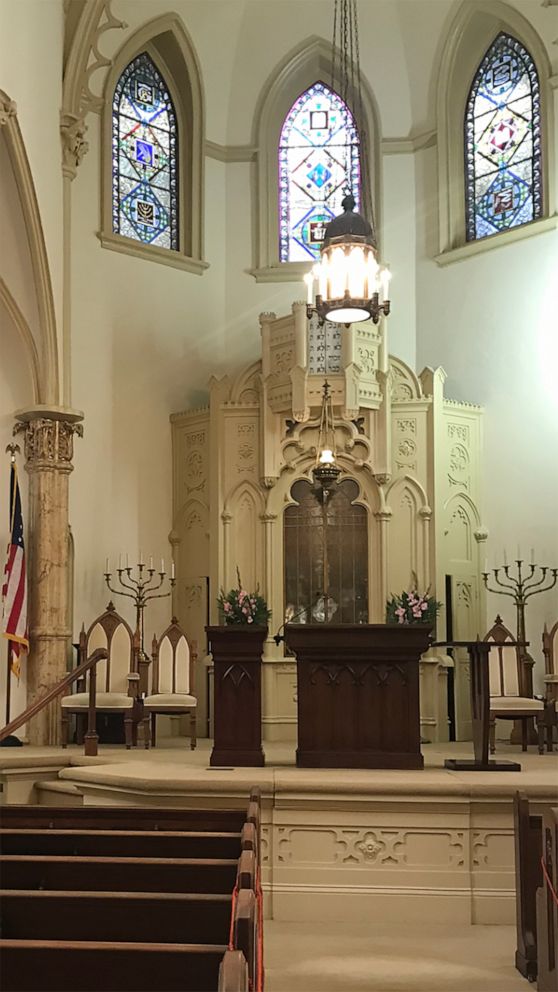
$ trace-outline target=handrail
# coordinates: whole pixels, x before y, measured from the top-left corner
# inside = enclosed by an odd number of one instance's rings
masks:
[[[103,648],[97,648],[91,656],[77,666],[73,671],[69,673],[56,685],[52,687],[42,696],[33,703],[21,714],[0,730],[0,742],[18,729],[36,715],[58,696],[63,694],[70,686],[90,669],[96,672],[96,666],[99,661],[108,658],[108,651]],[[97,752],[97,738],[93,721],[93,728],[89,724],[85,747],[85,755],[94,756]],[[89,709],[91,718],[91,711],[95,712],[95,680],[93,676],[90,680],[90,704]]]

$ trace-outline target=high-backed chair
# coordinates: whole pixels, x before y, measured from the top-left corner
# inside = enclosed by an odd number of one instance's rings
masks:
[[[79,663],[83,662],[98,648],[106,648],[109,656],[96,665],[96,710],[102,713],[121,713],[124,721],[126,748],[132,748],[135,727],[141,716],[141,709],[138,699],[138,685],[140,677],[138,671],[138,643],[126,621],[116,611],[111,601],[105,613],[94,620],[87,632],[82,625],[79,642]],[[62,746],[67,747],[69,718],[70,714],[87,715],[89,703],[88,681],[89,674],[77,683],[78,691],[63,698],[61,703],[62,717]]]
[[[189,714],[190,720],[191,750],[196,748],[196,724],[197,698],[192,694],[194,665],[197,655],[195,642],[190,643],[178,623],[175,617],[158,642],[155,636],[152,643],[152,693],[143,699],[145,740],[156,746],[156,718],[158,714],[176,715]]]
[[[546,688],[546,697],[549,702],[553,700],[558,703],[558,620],[549,631],[545,623],[543,634],[543,650],[545,661],[545,675],[544,679]]]
[[[495,719],[507,719],[520,720],[522,724],[522,750],[527,751],[529,723],[534,717],[537,725],[539,753],[543,754],[544,722],[544,702],[525,695],[523,666],[519,648],[512,634],[503,624],[501,617],[497,615],[495,623],[483,640],[493,642],[489,652],[490,729],[490,752],[495,753]]]

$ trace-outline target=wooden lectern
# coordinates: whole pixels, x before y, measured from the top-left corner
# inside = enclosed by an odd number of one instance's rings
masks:
[[[424,763],[420,748],[419,671],[420,655],[429,648],[432,626],[426,624],[406,625],[335,625],[329,624],[288,624],[285,629],[285,642],[297,659],[298,713],[298,743],[296,762],[299,767],[393,768],[420,769]]]
[[[267,635],[267,627],[260,627],[244,625],[206,626],[214,665],[214,745],[210,759],[210,766],[264,766],[265,760],[261,740],[261,669],[263,645]]]

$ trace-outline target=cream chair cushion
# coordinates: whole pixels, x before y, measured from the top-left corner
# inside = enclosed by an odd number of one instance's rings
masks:
[[[545,710],[543,701],[526,697],[510,696],[493,696],[490,700],[490,712],[503,712],[510,711],[518,715],[524,713],[528,715],[532,713]]]
[[[133,707],[134,701],[132,697],[122,693],[109,693],[101,692],[96,694],[96,710],[129,709]],[[89,705],[89,692],[78,693],[64,697],[61,703],[62,707],[77,709],[79,708],[88,709]]]
[[[196,707],[197,701],[195,697],[185,693],[158,693],[147,697],[143,701],[144,709],[158,709],[162,707],[171,707],[183,709]]]

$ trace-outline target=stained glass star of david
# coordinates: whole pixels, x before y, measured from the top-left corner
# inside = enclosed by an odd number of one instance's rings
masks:
[[[280,258],[282,262],[315,260],[319,258],[325,225],[340,212],[345,188],[351,188],[358,205],[360,194],[360,155],[359,136],[351,111],[338,95],[321,82],[317,82],[296,100],[284,121],[279,146],[279,212]]]
[[[113,102],[113,230],[117,233],[157,247],[178,249],[177,146],[176,118],[173,105],[164,80],[151,59],[146,53],[142,53],[129,64],[122,74],[115,90]]]
[[[542,215],[540,94],[538,77],[534,63],[526,49],[514,38],[501,33],[489,49],[476,74],[468,99],[465,128],[466,154],[466,194],[467,240],[476,240],[528,222]]]

